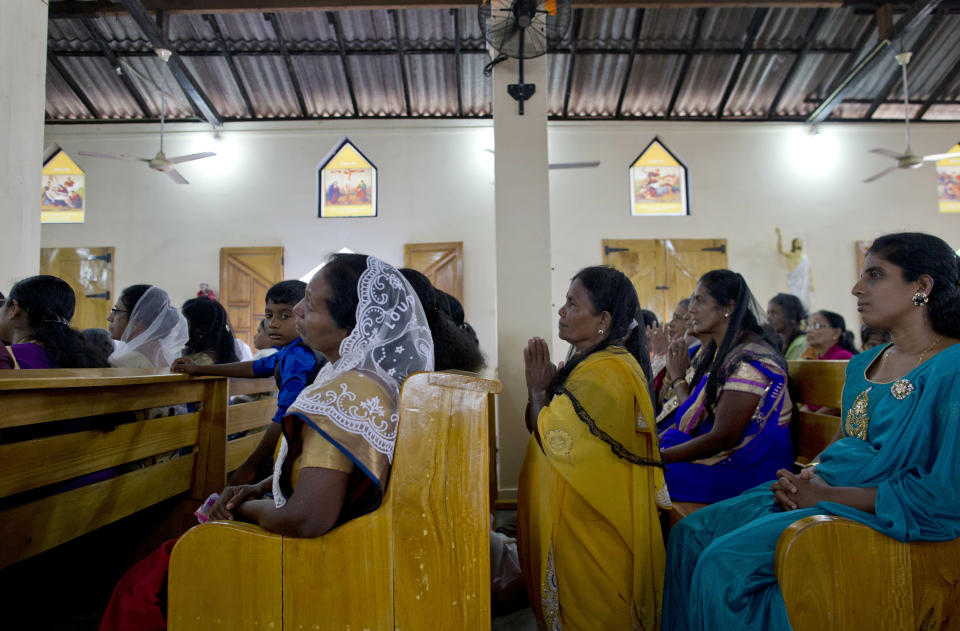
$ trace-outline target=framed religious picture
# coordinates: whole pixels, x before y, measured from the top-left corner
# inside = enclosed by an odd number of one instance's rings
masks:
[[[960,158],[947,158],[936,162],[938,197],[938,204],[940,213],[960,213]],[[960,143],[950,149],[947,153],[960,153]]]
[[[689,203],[689,187],[688,170],[685,164],[671,152],[658,138],[654,138],[644,149],[629,168],[630,189],[630,211],[632,216],[685,216],[690,214]]]
[[[377,167],[345,137],[338,147],[332,151],[318,167],[317,176],[318,217],[377,217]]]
[[[63,150],[58,150],[44,165],[42,171],[41,212],[41,223],[84,223],[85,215],[85,174]]]

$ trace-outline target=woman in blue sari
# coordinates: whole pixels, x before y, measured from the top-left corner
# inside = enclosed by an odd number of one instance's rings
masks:
[[[779,470],[776,481],[699,511],[680,521],[669,534],[663,628],[677,631],[691,629],[790,630],[785,604],[774,573],[774,554],[779,536],[789,524],[806,516],[822,514],[845,516],[901,541],[944,541],[960,537],[960,412],[960,258],[943,240],[918,232],[881,236],[869,249],[860,278],[852,290],[866,325],[891,332],[893,342],[856,356],[849,361],[843,397],[843,421],[837,439],[815,459],[816,465],[798,474]]]
[[[765,328],[766,317],[741,275],[729,270],[713,270],[699,280],[688,307],[692,332],[703,339],[703,349],[694,361],[693,377],[688,380],[690,362],[683,340],[671,344],[667,360],[667,371],[673,379],[680,403],[659,438],[666,469],[666,481],[672,501],[711,503],[726,499],[773,478],[778,470],[792,463],[792,450],[789,425],[791,406],[786,386],[786,363],[779,351],[779,342],[770,326]]]

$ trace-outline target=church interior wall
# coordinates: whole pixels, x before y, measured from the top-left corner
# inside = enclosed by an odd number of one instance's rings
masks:
[[[213,149],[219,156],[180,167],[190,186],[179,186],[144,165],[80,157],[78,150],[150,156],[159,148],[155,125],[48,125],[45,143],[59,143],[87,172],[87,221],[81,225],[43,225],[41,246],[116,246],[116,290],[143,281],[165,287],[178,302],[194,295],[200,282],[218,286],[219,248],[229,246],[285,246],[287,278],[298,278],[339,248],[372,253],[401,266],[404,242],[464,241],[465,307],[489,361],[497,358],[493,158],[492,120],[472,121],[348,121],[226,124],[219,142],[203,124],[173,123],[166,139],[167,156]],[[554,323],[570,277],[581,267],[602,263],[601,239],[726,238],[729,267],[743,273],[761,304],[786,287],[786,265],[776,251],[775,226],[782,228],[786,247],[793,236],[803,238],[815,277],[815,306],[843,313],[852,330],[859,325],[850,289],[857,276],[854,243],[891,231],[914,230],[934,233],[960,248],[960,216],[937,213],[935,168],[898,171],[870,185],[861,180],[887,166],[887,159],[867,152],[873,147],[899,148],[903,142],[902,126],[893,124],[826,124],[814,138],[800,124],[622,122],[552,122],[549,127],[550,159],[555,162],[601,160],[601,168],[551,171],[550,190]],[[347,135],[379,168],[379,218],[317,219],[315,167]],[[628,166],[655,135],[689,166],[692,214],[684,218],[629,216]],[[500,419],[500,442],[510,444],[501,463],[501,487],[506,498],[513,493],[526,435],[520,419]],[[919,153],[944,152],[960,138],[960,124],[928,124],[913,126],[913,148]],[[555,360],[567,347],[554,338]]]

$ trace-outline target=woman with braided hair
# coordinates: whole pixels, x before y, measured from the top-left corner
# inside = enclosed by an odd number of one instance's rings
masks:
[[[658,451],[654,412],[649,392],[649,353],[635,288],[623,273],[608,267],[587,267],[574,276],[559,315],[559,336],[572,345],[565,364],[559,368],[551,362],[546,341],[533,337],[524,352],[528,402],[526,420],[531,436],[521,474],[518,503],[518,546],[529,597],[537,618],[549,629],[658,629],[659,624],[664,552],[657,507],[669,505]]]

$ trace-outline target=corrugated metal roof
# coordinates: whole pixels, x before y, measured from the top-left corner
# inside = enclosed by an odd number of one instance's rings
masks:
[[[793,118],[808,115],[877,40],[873,16],[849,8],[825,10],[827,16],[809,44],[813,49],[798,57],[818,10],[797,8],[613,9],[578,9],[582,18],[576,43],[573,27],[548,59],[547,85],[536,88],[546,92],[550,116],[563,117],[566,88],[570,86],[568,117],[605,119],[617,116],[617,105],[628,74],[620,116],[626,117],[714,118],[729,84],[733,84],[722,119]],[[398,10],[314,11],[276,13],[276,24],[290,53],[292,78],[273,24],[264,13],[223,13],[212,17],[234,58],[240,81],[251,100],[251,114],[207,15],[168,15],[165,26],[172,48],[178,51],[219,114],[226,119],[368,116],[410,116],[443,117],[460,115],[457,97],[456,25],[460,32],[460,80],[463,117],[490,116],[493,81],[481,73],[489,59],[475,8]],[[105,58],[83,20],[72,16],[51,18],[48,33],[49,47],[105,120],[140,119],[159,116],[159,95],[151,83],[163,83],[171,96],[167,105],[170,118],[194,118],[197,113],[154,55],[146,38],[129,15],[92,17],[88,20],[121,60],[148,109],[146,116]],[[960,15],[936,14],[939,25],[924,42],[918,42],[923,24],[906,39],[907,46],[918,47],[910,68],[911,93],[917,109],[941,86],[940,101],[960,101],[960,77],[952,77],[960,60]],[[848,100],[832,112],[835,119],[863,117],[878,94],[889,85],[898,68],[890,58],[860,80]],[[47,115],[50,120],[80,120],[93,118],[62,76],[51,65],[47,81]],[[739,74],[733,76],[752,22],[758,11],[765,11],[751,54],[746,54]],[[924,119],[939,120],[956,115],[954,104],[931,103]],[[772,117],[769,110],[795,62],[796,66]],[[878,119],[897,109],[881,102],[873,117]],[[631,61],[636,26],[642,18],[637,52]],[[401,67],[407,76],[410,106],[407,111]],[[882,100],[895,100],[900,90],[899,81]],[[340,26],[346,57],[342,57],[334,21]],[[302,112],[294,86],[294,77],[301,87],[304,105]],[[348,77],[358,104],[356,113],[351,101]],[[674,111],[667,109],[679,85]],[[569,52],[575,44],[577,54],[572,65]],[[698,36],[694,42],[699,16],[703,16]]]
[[[724,116],[735,118],[761,118],[765,116],[776,95],[789,67],[796,55],[780,54],[755,54],[747,57],[737,83],[725,108]]]

